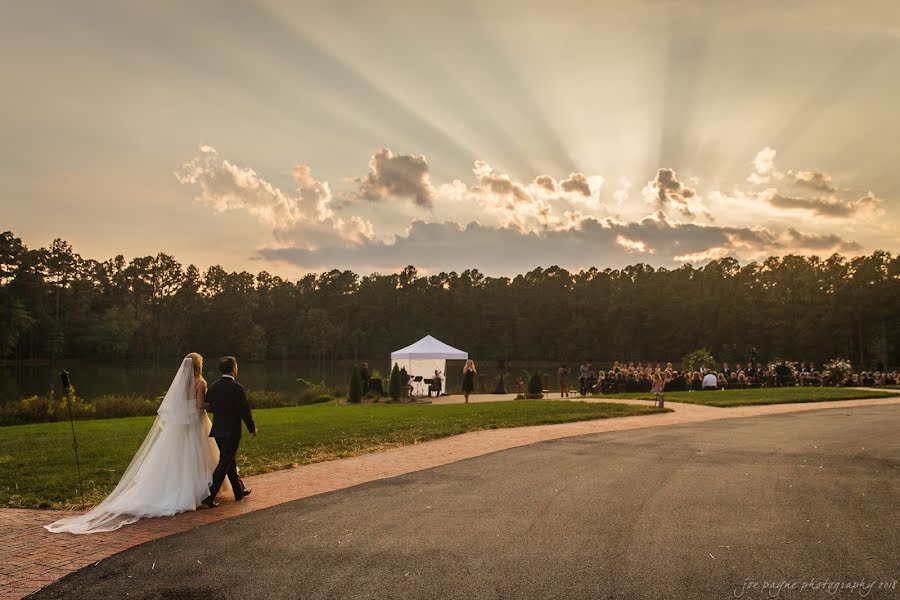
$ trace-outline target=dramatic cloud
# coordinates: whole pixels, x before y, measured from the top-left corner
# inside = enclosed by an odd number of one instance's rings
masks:
[[[240,167],[222,158],[214,148],[203,146],[200,154],[175,173],[181,183],[199,186],[196,201],[220,211],[242,210],[272,227],[272,240],[258,253],[263,259],[285,262],[307,270],[336,267],[360,270],[395,270],[411,263],[425,270],[478,268],[489,273],[507,274],[555,264],[572,269],[591,267],[622,267],[639,259],[657,266],[671,266],[687,262],[699,264],[728,255],[746,261],[787,253],[810,254],[855,253],[862,247],[835,234],[799,231],[791,226],[797,220],[793,210],[824,217],[847,218],[878,209],[879,200],[872,192],[849,202],[834,194],[811,198],[788,196],[775,188],[747,190],[736,189],[729,195],[713,189],[701,199],[695,188],[697,180],[681,181],[673,169],[661,169],[641,192],[656,210],[646,217],[639,203],[623,207],[631,184],[625,179],[611,195],[628,216],[611,217],[599,200],[603,177],[574,172],[561,181],[545,174],[524,183],[480,160],[474,163],[472,184],[458,180],[433,186],[428,177],[428,166],[423,157],[397,156],[386,148],[373,154],[368,177],[355,180],[357,197],[410,197],[417,206],[432,206],[429,216],[442,222],[397,220],[400,211],[396,204],[379,207],[379,213],[386,213],[377,239],[372,223],[361,217],[370,205],[353,202],[339,208],[327,183],[315,179],[309,167],[301,164],[291,170],[297,189],[286,193],[249,168]],[[727,226],[699,222],[694,214],[708,215],[709,207],[754,207],[755,222],[766,226]],[[755,162],[756,174],[778,180],[773,151],[765,151]],[[789,172],[812,185],[830,184],[830,177]],[[724,214],[744,214],[743,210],[724,210]],[[467,224],[458,222],[460,211],[466,216]]]
[[[272,228],[277,238],[296,242],[295,234],[304,234],[306,247],[315,247],[320,238],[336,237],[347,242],[359,243],[374,236],[372,224],[355,216],[346,221],[335,217],[331,208],[332,194],[327,183],[315,181],[308,166],[298,165],[293,170],[294,181],[298,184],[297,196],[288,194],[261,177],[252,169],[238,166],[221,157],[214,147],[203,145],[200,149],[201,154],[183,165],[174,175],[180,183],[199,186],[199,193],[195,198],[196,202],[213,208],[218,212],[244,210]]]
[[[647,247],[644,241],[630,239],[621,234],[616,236],[615,243],[624,248],[629,252],[648,253],[654,253],[653,249]]]
[[[687,261],[701,263],[712,257],[731,256],[744,260],[758,260],[773,255],[789,253],[808,253],[856,252],[860,247],[835,235],[804,234],[793,230],[775,232],[762,228],[740,228],[707,226],[669,221],[664,214],[658,214],[634,223],[619,223],[609,219],[581,219],[573,229],[523,233],[511,228],[485,226],[474,222],[466,225],[450,222],[439,223],[413,222],[408,230],[389,241],[369,240],[356,247],[341,246],[327,252],[315,252],[300,248],[278,248],[261,251],[265,259],[287,262],[311,270],[331,267],[336,264],[361,270],[392,270],[412,263],[425,270],[461,270],[474,267],[491,274],[506,274],[526,271],[537,266],[557,265],[572,269],[586,268],[591,266],[620,267],[633,263],[640,244],[644,244],[642,258],[658,266],[672,266]]]
[[[696,201],[696,193],[694,189],[688,187],[678,180],[676,172],[672,169],[660,168],[655,179],[649,182],[644,189],[644,195],[655,202],[660,209],[666,210],[671,206],[688,216],[692,216],[699,205]]]
[[[811,171],[800,171],[792,174],[796,184],[818,191],[833,193],[837,189],[832,185],[832,181],[830,175],[821,172]]]
[[[783,195],[774,190],[767,190],[759,196],[775,207],[790,210],[806,210],[817,216],[836,218],[849,218],[865,213],[871,213],[877,209],[880,201],[870,190],[866,195],[855,200],[845,201],[833,196],[828,197],[810,198],[794,197]]]
[[[534,179],[534,184],[550,192],[557,192],[557,184],[555,180],[550,176],[546,175],[540,175]]]
[[[590,197],[593,194],[587,178],[584,174],[575,172],[577,173],[571,173],[568,178],[560,182],[561,189],[567,192],[571,192],[578,193],[584,196]]]
[[[502,227],[511,227],[523,233],[550,227],[558,223],[558,219],[553,216],[550,204],[544,199],[533,193],[523,184],[515,181],[507,174],[498,172],[486,162],[476,161],[473,170],[477,183],[468,190],[467,195],[475,200],[487,211],[498,218]],[[534,186],[539,189],[548,189],[542,183]]]
[[[435,191],[430,181],[429,168],[424,155],[395,155],[389,148],[382,148],[371,157],[369,164],[369,173],[363,178],[357,179],[359,186],[358,196],[366,199],[376,201],[392,197],[410,198],[418,205],[424,207],[432,207],[434,203]]]
[[[768,183],[773,180],[783,180],[784,174],[776,170],[774,160],[777,152],[774,149],[767,146],[758,152],[753,162],[754,166],[754,172],[749,175],[747,179],[750,183],[758,185]]]

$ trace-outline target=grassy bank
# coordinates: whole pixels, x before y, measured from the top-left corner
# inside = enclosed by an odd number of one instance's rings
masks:
[[[790,403],[798,403],[843,400],[897,396],[897,391],[877,391],[857,390],[852,388],[812,387],[786,387],[782,388],[768,388],[737,390],[725,390],[686,392],[665,392],[666,401],[721,407],[726,407]],[[650,393],[626,393],[605,396],[611,398],[631,398],[652,400],[654,396]]]
[[[239,460],[242,473],[249,475],[415,443],[476,430],[579,421],[661,412],[653,407],[598,403],[521,401],[450,405],[345,405],[331,404],[260,410],[253,413],[261,431],[256,439],[245,437]],[[74,484],[74,464],[69,423],[59,422],[5,427],[0,430],[0,506],[23,507],[71,507],[78,502]],[[84,421],[76,424],[80,448],[81,466],[88,503],[96,503],[113,488],[149,429],[153,417],[128,418]]]

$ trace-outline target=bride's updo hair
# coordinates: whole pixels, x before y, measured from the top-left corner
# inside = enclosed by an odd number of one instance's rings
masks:
[[[202,373],[203,367],[203,358],[200,354],[193,352],[186,355],[186,357],[191,359],[193,364],[193,370],[195,378],[199,379],[203,379]]]

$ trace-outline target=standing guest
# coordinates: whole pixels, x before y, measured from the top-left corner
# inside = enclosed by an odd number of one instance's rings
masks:
[[[362,383],[362,392],[365,396],[369,391],[369,386],[371,375],[371,373],[367,362],[363,362],[361,367],[360,372]]]
[[[585,396],[587,389],[587,382],[590,371],[590,367],[586,361],[580,365],[579,370],[579,392],[581,396]]]
[[[727,378],[730,374],[731,371],[727,362],[724,362],[722,368],[720,372]]]
[[[786,361],[782,361],[775,369],[775,385],[779,387],[787,385],[791,382],[791,369],[787,365]]]
[[[560,397],[569,397],[568,378],[570,372],[565,363],[559,367],[558,372],[558,380],[560,391]]]
[[[673,391],[686,391],[687,387],[687,383],[683,374],[679,372],[675,371],[672,373],[672,377],[670,387]]]
[[[430,398],[432,392],[435,392],[435,397],[440,397],[442,388],[442,379],[440,370],[435,370],[433,378],[431,379],[431,383],[428,390],[428,397]]]
[[[713,390],[717,389],[718,383],[718,379],[715,373],[709,372],[702,378],[702,390]]]
[[[469,359],[465,364],[463,371],[463,380],[462,389],[465,398],[465,402],[468,403],[470,394],[474,391],[475,383],[475,376],[477,372],[473,359]]]

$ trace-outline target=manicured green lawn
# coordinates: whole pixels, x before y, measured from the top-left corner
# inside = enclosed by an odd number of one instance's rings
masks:
[[[786,387],[739,390],[725,390],[690,392],[665,392],[665,401],[697,404],[718,407],[726,407],[788,403],[797,403],[897,396],[897,392],[887,391],[881,392],[851,389],[853,388]],[[608,395],[609,398],[624,398],[653,399],[653,393],[625,393],[621,394]]]
[[[242,474],[249,475],[415,443],[476,430],[579,421],[660,412],[656,407],[606,403],[521,401],[449,405],[367,404],[350,406],[333,404],[257,410],[253,413],[260,430],[257,438],[244,437],[238,459]],[[69,424],[64,422],[0,427],[0,506],[23,507],[77,507],[79,501],[75,489],[75,471]],[[152,416],[76,422],[87,501],[95,504],[113,488],[152,424]]]

